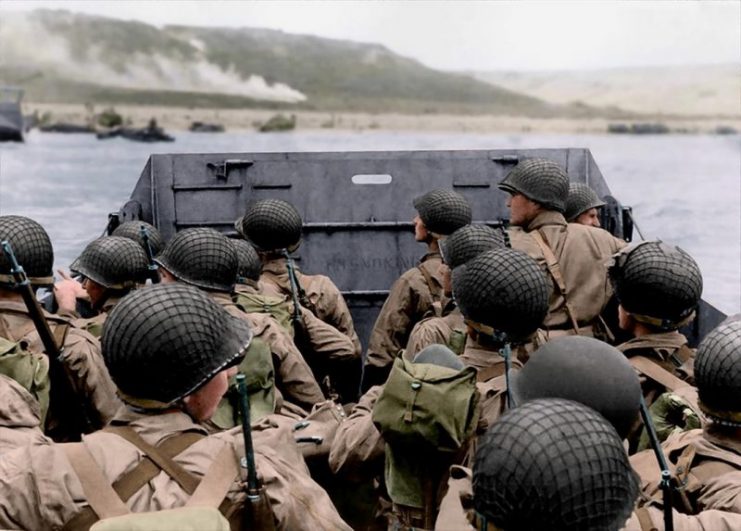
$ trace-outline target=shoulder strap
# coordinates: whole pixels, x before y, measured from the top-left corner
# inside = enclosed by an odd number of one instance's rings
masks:
[[[61,351],[63,348],[70,328],[70,324],[66,322],[58,322],[53,328],[52,335],[57,346]]]
[[[232,446],[227,444],[219,453],[205,475],[201,480],[193,494],[186,504],[186,506],[206,506],[218,508],[226,497],[228,492],[235,480],[239,471],[236,455]]]
[[[138,433],[128,426],[108,426],[105,431],[113,433],[123,438],[138,448],[163,471],[178,483],[181,488],[189,494],[194,492],[198,484],[198,479],[168,456],[155,447],[146,442]]]
[[[529,232],[540,248],[546,260],[547,267],[550,274],[557,286],[560,294],[564,300],[564,307],[575,333],[579,335],[579,326],[572,309],[567,296],[567,290],[560,267],[558,260],[552,250],[539,230]]]
[[[84,443],[61,444],[80,482],[87,501],[99,519],[103,519],[128,514],[129,510],[114,490],[93,457],[87,449]]]
[[[442,303],[441,290],[436,289],[432,277],[423,265],[424,264],[419,264],[415,267],[419,270],[423,277],[430,293],[433,303],[432,305],[434,316],[442,316]]]
[[[132,469],[118,478],[111,486],[121,501],[126,502],[146,484],[157,476],[163,470],[146,455],[143,459]],[[158,445],[158,451],[171,458],[179,454],[196,442],[202,439],[206,436],[196,432],[184,432],[168,438]],[[101,519],[89,505],[80,511],[62,527],[64,531],[87,531],[96,522]],[[111,427],[106,427],[102,430],[111,432]],[[84,479],[80,478],[84,488]]]
[[[671,391],[674,391],[689,384],[678,378],[648,358],[643,356],[634,356],[629,358],[629,361],[634,368],[652,380],[658,383]]]
[[[636,509],[635,513],[640,525],[641,531],[658,531],[658,529],[653,523],[649,512],[646,507],[640,507],[642,508]]]

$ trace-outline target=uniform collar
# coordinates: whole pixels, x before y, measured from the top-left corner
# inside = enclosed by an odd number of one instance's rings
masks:
[[[566,227],[567,223],[563,215],[559,212],[551,210],[543,210],[524,228],[528,232],[533,231],[548,225],[554,225]]]

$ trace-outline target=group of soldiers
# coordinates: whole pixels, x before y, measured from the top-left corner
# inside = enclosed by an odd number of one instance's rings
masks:
[[[415,199],[414,239],[428,248],[422,260],[394,283],[374,325],[365,356],[343,294],[327,276],[302,273],[291,256],[301,243],[302,218],[294,206],[277,198],[251,202],[235,226],[240,237],[232,239],[210,228],[184,228],[165,243],[154,226],[132,220],[90,243],[57,282],[53,282],[53,248],[45,230],[31,218],[0,215],[0,475],[0,529],[191,529],[594,530],[741,530],[741,321],[732,317],[708,334],[695,352],[678,330],[693,320],[702,294],[702,277],[695,261],[683,249],[657,240],[630,246],[599,227],[600,198],[586,185],[572,183],[560,165],[543,159],[522,160],[501,183],[510,211],[509,228],[474,224],[470,204],[455,191],[435,189]],[[54,285],[42,311],[34,289]]]

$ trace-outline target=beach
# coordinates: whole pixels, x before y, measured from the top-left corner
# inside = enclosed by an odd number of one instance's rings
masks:
[[[662,123],[673,131],[696,133],[713,133],[719,125],[741,130],[741,117],[666,117],[658,116],[627,120],[618,120],[603,118],[584,119],[546,118],[482,114],[478,115],[376,113],[325,112],[299,110],[193,108],[162,106],[132,105],[114,105],[115,110],[134,127],[145,126],[153,117],[159,125],[169,131],[186,131],[192,122],[217,123],[223,125],[229,131],[246,131],[253,130],[276,114],[296,115],[296,129],[303,130],[335,129],[342,130],[435,131],[473,133],[558,133],[562,134],[605,133],[609,124],[620,123]],[[23,106],[25,115],[36,113],[40,116],[50,112],[51,122],[67,122],[81,125],[89,122],[93,113],[99,113],[107,107],[99,104],[93,108],[78,104],[36,103],[26,101]]]

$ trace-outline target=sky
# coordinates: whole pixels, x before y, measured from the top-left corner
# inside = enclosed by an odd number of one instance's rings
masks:
[[[383,44],[395,52],[418,60],[431,67],[448,70],[586,70],[640,66],[702,64],[741,62],[741,0],[697,1],[568,1],[370,1],[126,1],[0,0],[0,25],[3,11],[25,11],[37,8],[54,8],[144,22],[159,26],[170,24],[231,27],[260,27],[325,37]]]

